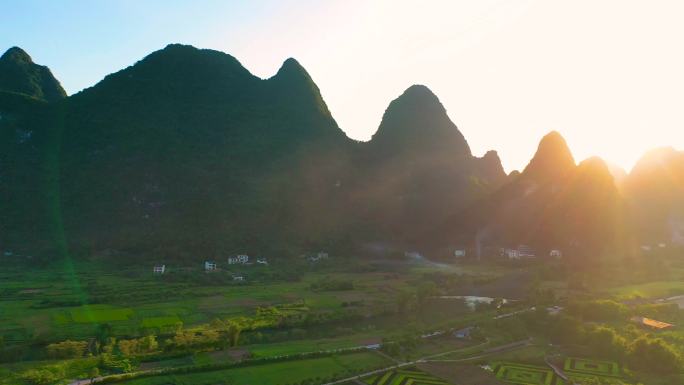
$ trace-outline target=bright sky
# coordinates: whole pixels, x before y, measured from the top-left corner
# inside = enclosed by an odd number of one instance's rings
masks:
[[[107,74],[129,65],[169,43],[177,42],[229,52],[258,77],[272,77],[286,57],[295,57],[309,71],[341,128],[352,138],[366,140],[375,132],[387,104],[413,83],[425,84],[437,94],[477,155],[497,149],[508,171],[522,168],[532,156],[541,137],[554,128],[566,137],[578,161],[594,154],[629,169],[646,149],[667,145],[684,148],[684,49],[684,1],[510,0],[445,1],[361,0],[297,1],[283,0],[207,1],[145,0],[97,1],[3,0],[0,6],[0,52],[16,44],[29,52],[37,63],[48,65],[70,94],[95,84]]]

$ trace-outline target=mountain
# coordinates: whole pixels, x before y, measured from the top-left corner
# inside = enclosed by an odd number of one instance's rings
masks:
[[[659,242],[684,244],[684,152],[678,151],[671,147],[654,149],[645,154],[636,164],[624,182],[624,191],[633,215],[633,222],[644,244]]]
[[[522,174],[525,178],[540,183],[552,180],[562,180],[573,171],[576,165],[574,158],[564,138],[557,131],[552,131],[541,139],[536,152],[529,164],[527,165]]]
[[[410,243],[416,243],[432,225],[441,221],[461,210],[481,195],[495,190],[506,177],[497,154],[491,151],[482,158],[474,157],[463,135],[449,118],[438,98],[424,85],[414,85],[390,103],[383,116],[380,126],[370,141],[361,145],[358,184],[354,190],[354,204],[360,220],[367,236],[385,239],[395,236]]]
[[[35,64],[27,53],[18,47],[12,47],[3,54],[0,58],[0,92],[8,92],[15,93],[50,102],[52,102],[66,97],[66,93],[47,67]]]
[[[368,143],[353,142],[339,129],[310,75],[295,59],[287,59],[273,77],[263,80],[252,75],[232,55],[173,43],[59,103],[41,103],[42,114],[32,115],[34,120],[4,126],[1,146],[17,156],[6,162],[13,182],[4,186],[5,203],[0,213],[13,219],[0,236],[0,244],[30,243],[35,247],[44,242],[77,252],[113,249],[164,255],[224,254],[235,250],[268,253],[285,253],[333,245],[350,239],[401,242],[414,240],[434,223],[462,209],[481,195],[495,190],[506,178],[497,154],[491,151],[481,158],[473,156],[464,137],[450,119],[436,96],[426,86],[412,86],[388,106],[376,134]]]
[[[34,64],[30,56],[20,48],[12,47],[0,57],[0,215],[3,219],[0,223],[0,250],[8,244],[31,244],[33,239],[47,236],[47,231],[45,217],[49,211],[48,200],[45,193],[47,184],[45,169],[47,165],[47,154],[45,150],[50,126],[54,116],[51,103],[64,99],[67,95],[47,67]]]
[[[591,158],[576,165],[570,150],[562,136],[556,132],[551,132],[542,139],[533,158],[523,172],[511,178],[508,183],[491,195],[485,197],[450,219],[439,231],[442,244],[471,244],[482,250],[485,246],[496,247],[516,247],[520,244],[530,245],[541,252],[554,248],[559,248],[577,255],[586,255],[599,252],[606,247],[614,245],[621,234],[619,222],[624,214],[622,200],[606,164],[600,158]]]

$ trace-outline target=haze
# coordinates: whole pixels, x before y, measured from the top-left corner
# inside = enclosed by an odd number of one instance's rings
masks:
[[[469,2],[347,1],[278,1],[238,2],[200,1],[123,1],[93,4],[89,2],[5,1],[0,10],[0,50],[18,45],[30,52],[36,62],[49,66],[70,94],[95,84],[107,74],[131,64],[168,43],[177,42],[228,52],[259,77],[271,77],[286,57],[296,57],[314,78],[340,127],[352,138],[366,141],[375,132],[386,105],[412,83],[426,84],[437,94],[477,155],[496,148],[507,170],[521,169],[532,156],[540,136],[553,129],[563,133],[578,160],[596,154],[627,169],[649,148],[668,145],[684,148],[684,116],[679,111],[684,102],[684,55],[680,49],[684,28],[684,4],[674,1],[649,2],[623,1],[487,1]]]

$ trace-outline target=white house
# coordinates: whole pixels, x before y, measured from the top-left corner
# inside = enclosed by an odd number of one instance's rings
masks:
[[[510,259],[520,259],[520,255],[517,249],[508,249],[508,248],[502,250],[502,255],[509,258]]]
[[[453,332],[453,336],[460,339],[466,339],[470,338],[471,334],[475,328],[474,326],[470,326]]]
[[[562,253],[561,251],[557,249],[554,249],[550,251],[549,256],[552,257],[556,258],[560,258],[562,257]]]
[[[233,281],[244,281],[244,277],[242,276],[233,276]]]
[[[165,272],[165,265],[155,265],[153,268],[153,273],[156,274],[164,274]]]
[[[217,265],[215,262],[209,261],[205,261],[204,263],[204,267],[205,271],[213,271],[217,270]]]
[[[465,257],[466,255],[466,250],[464,249],[455,249],[454,252],[454,256],[457,257]]]
[[[404,256],[408,258],[417,259],[421,259],[424,257],[418,252],[414,251],[408,252],[410,251],[406,251],[405,253],[404,251]]]
[[[519,245],[518,248],[518,252],[521,258],[522,257],[534,257],[536,256],[535,252],[530,246],[524,245]]]
[[[653,248],[649,245],[643,245],[642,244],[641,249],[646,252],[650,252],[652,249]]]
[[[262,257],[263,258],[258,258],[256,259],[256,263],[259,264],[268,265],[268,263],[267,259]]]
[[[329,258],[329,254],[326,252],[318,252],[308,256],[307,259],[312,262],[316,262],[323,259],[327,259]]]
[[[249,262],[249,256],[247,255],[235,255],[237,256],[232,256],[228,258],[228,264],[245,264]]]

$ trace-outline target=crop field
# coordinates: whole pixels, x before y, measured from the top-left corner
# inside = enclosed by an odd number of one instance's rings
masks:
[[[546,366],[507,362],[492,363],[497,379],[513,384],[526,385],[566,385],[564,381],[554,373],[552,369]],[[621,379],[619,367],[617,363],[609,361],[601,361],[578,358],[567,358],[564,363],[564,373],[572,380],[577,381],[590,379],[596,381]]]
[[[78,308],[72,309],[69,311],[72,321],[78,323],[103,323],[117,321],[127,321],[133,314],[133,310],[129,308],[120,308],[104,305],[87,305]]]
[[[395,295],[413,287],[412,280],[430,269],[409,268],[398,273],[379,273],[370,271],[361,273],[310,271],[294,282],[270,281],[253,284],[248,280],[256,267],[244,267],[248,281],[241,285],[220,284],[224,271],[206,274],[198,267],[187,267],[183,274],[159,277],[152,274],[150,266],[132,264],[116,266],[94,261],[80,261],[76,264],[52,264],[26,269],[19,265],[7,264],[0,267],[0,335],[8,342],[21,343],[30,341],[38,335],[48,336],[51,341],[87,339],[92,336],[100,324],[110,324],[115,335],[137,336],[143,329],[151,329],[155,333],[170,333],[181,324],[186,327],[210,322],[217,318],[253,316],[258,307],[278,306],[282,314],[291,315],[313,312],[341,311],[352,302],[354,311],[367,312],[394,306]],[[314,291],[309,288],[313,282],[329,279],[353,281],[354,289],[339,291]],[[272,271],[281,269],[274,265],[260,271]],[[454,272],[463,270],[454,266]]]
[[[541,366],[530,365],[505,362],[503,362],[495,366],[496,377],[500,380],[513,384],[530,385],[561,385],[563,382],[558,382],[555,373],[549,368]]]
[[[309,379],[317,383],[323,382],[322,379],[328,379],[334,375],[343,375],[360,370],[370,370],[389,364],[385,357],[372,353],[366,352],[327,357],[258,365],[238,368],[197,373],[158,376],[138,379],[121,382],[122,385],[207,385],[242,384],[276,385],[297,383]]]
[[[141,326],[144,328],[160,328],[164,327],[173,326],[177,324],[182,322],[178,316],[174,315],[175,316],[155,317],[147,317],[142,319]]]
[[[363,380],[367,385],[448,385],[448,383],[441,379],[435,377],[416,368],[403,368],[368,377]]]
[[[615,362],[609,361],[600,361],[577,358],[569,358],[565,360],[564,370],[569,373],[575,372],[585,374],[592,374],[604,377],[619,377],[620,375],[619,365]]]

